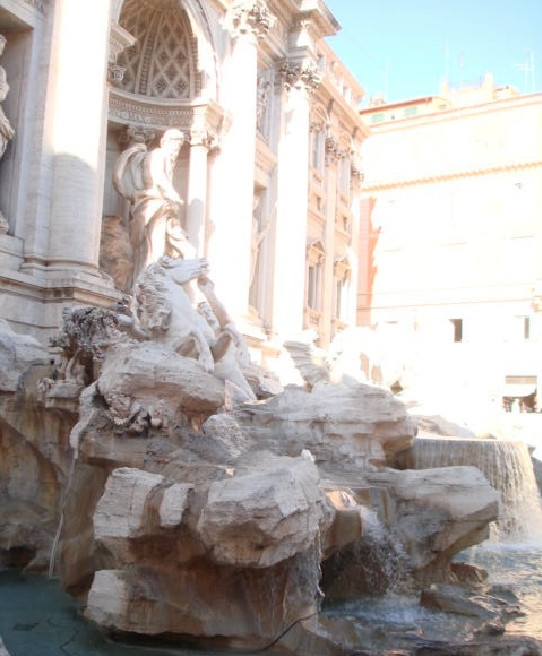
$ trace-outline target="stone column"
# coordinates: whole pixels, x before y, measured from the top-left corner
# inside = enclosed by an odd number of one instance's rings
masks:
[[[351,206],[352,218],[352,228],[349,249],[351,256],[351,277],[349,295],[349,311],[348,322],[354,327],[357,323],[357,312],[358,288],[360,269],[359,255],[360,251],[361,207],[361,188],[362,178],[361,163],[354,153],[352,167],[352,202]]]
[[[214,166],[213,180],[217,187],[210,214],[213,232],[209,244],[209,260],[218,295],[236,320],[242,320],[248,313],[252,218],[257,115],[257,85],[258,39],[266,35],[272,20],[263,1],[250,0],[232,8],[232,51],[224,77],[224,84],[229,100],[227,107],[231,120],[229,132],[224,136],[221,153]]]
[[[310,91],[318,86],[320,79],[315,69],[310,65],[285,61],[280,64],[279,71],[282,78],[282,86],[278,91],[284,95],[283,116],[283,128],[278,147],[277,211],[275,233],[275,251],[273,316],[272,323],[273,331],[282,339],[295,336],[302,330],[303,322],[305,263],[306,258],[309,168],[310,100]]]
[[[195,128],[190,133],[190,149],[189,172],[187,199],[187,229],[188,239],[195,248],[198,257],[204,257],[205,241],[205,229],[207,194],[208,160],[208,151],[209,141],[207,131]]]
[[[49,245],[47,256],[49,271],[57,269],[94,268],[98,263],[103,197],[103,174],[105,162],[104,128],[106,119],[107,90],[106,86],[110,19],[110,0],[95,0],[81,3],[70,0],[57,0],[55,8],[55,22],[53,30],[53,73],[50,88],[54,89],[55,97],[51,114],[51,143],[53,158],[53,181]]]
[[[325,248],[327,256],[325,262],[322,311],[323,318],[320,345],[326,348],[334,336],[334,321],[336,321],[337,289],[335,271],[335,235],[336,225],[338,182],[337,170],[339,163],[338,156],[339,152],[338,141],[329,133],[325,141],[326,192],[326,213]]]

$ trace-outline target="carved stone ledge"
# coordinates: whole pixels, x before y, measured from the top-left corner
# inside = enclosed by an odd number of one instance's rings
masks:
[[[269,11],[265,0],[249,0],[243,2],[232,8],[232,35],[235,39],[241,36],[252,36],[256,38],[262,38],[266,36],[275,23],[275,18]]]

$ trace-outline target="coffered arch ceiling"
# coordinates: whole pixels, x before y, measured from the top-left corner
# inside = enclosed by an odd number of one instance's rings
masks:
[[[155,98],[188,100],[198,96],[201,90],[198,61],[197,39],[193,36],[189,19],[177,0],[124,0],[118,23],[136,38],[136,43],[120,54],[118,64],[126,69],[120,88],[130,93]]]

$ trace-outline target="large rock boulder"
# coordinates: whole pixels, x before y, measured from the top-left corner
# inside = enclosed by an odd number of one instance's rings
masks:
[[[319,558],[318,536],[324,517],[318,472],[310,457],[279,458],[262,455],[259,463],[234,475],[233,469],[223,480],[198,486],[170,482],[163,476],[131,468],[115,469],[109,477],[102,496],[96,505],[93,521],[97,551],[107,554],[108,568],[96,571],[88,597],[86,613],[88,618],[111,629],[147,634],[194,635],[216,640],[216,645],[261,647],[273,641],[295,621],[317,610]]]
[[[308,550],[317,537],[322,516],[323,497],[318,486],[319,477],[318,472],[310,457],[293,459],[268,456],[259,466],[231,478],[215,482],[210,486],[206,504],[201,513],[198,523],[198,531],[212,558],[219,564],[247,567],[269,567]]]
[[[413,572],[418,579],[443,580],[449,576],[451,558],[464,549],[480,542],[489,537],[489,523],[498,519],[500,497],[477,467],[458,466],[423,470],[387,471],[368,473],[365,479],[369,485],[386,491],[386,501],[376,509],[382,522],[403,547],[407,555]]]
[[[212,374],[206,372],[197,360],[177,355],[161,345],[149,341],[135,344],[122,344],[110,349],[96,385],[98,393],[102,395],[114,424],[120,428],[135,432],[142,432],[149,427],[173,426],[182,416],[209,416],[225,405],[225,382]]]
[[[284,393],[266,401],[255,404],[246,404],[235,409],[234,416],[260,446],[278,454],[296,455],[303,448],[310,450],[318,466],[324,470],[348,472],[364,470],[377,466],[394,466],[409,450],[415,438],[415,426],[407,414],[404,404],[386,390],[356,381],[336,383],[325,381],[315,384],[311,391],[298,387],[287,387]]]
[[[39,401],[37,393],[37,382],[41,377],[51,375],[53,368],[48,350],[31,337],[16,334],[5,321],[0,321],[0,563],[45,569],[57,527],[63,490],[71,457],[68,436],[76,417],[47,412]]]

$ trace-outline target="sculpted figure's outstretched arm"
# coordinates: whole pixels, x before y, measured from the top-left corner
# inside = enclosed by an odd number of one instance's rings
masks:
[[[214,289],[214,283],[205,275],[199,277],[197,283],[199,288],[207,300],[213,311],[217,319],[219,325],[221,329],[234,326],[234,323],[223,304],[217,299]]]

